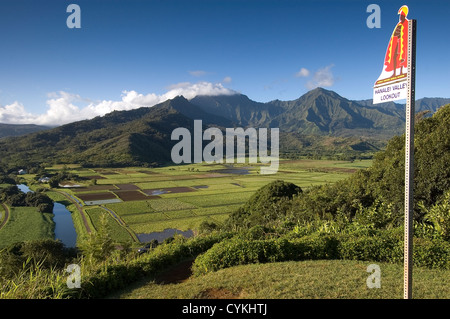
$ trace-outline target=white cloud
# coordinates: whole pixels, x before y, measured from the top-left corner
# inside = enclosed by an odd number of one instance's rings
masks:
[[[152,93],[144,95],[133,90],[129,91],[123,91],[120,100],[110,100],[94,101],[82,97],[78,95],[62,91],[49,93],[49,98],[46,102],[47,108],[46,112],[42,114],[32,114],[27,112],[25,108],[21,103],[17,102],[4,106],[0,106],[0,123],[23,124],[56,125],[60,125],[104,115],[115,110],[129,110],[141,107],[150,107],[180,95],[184,96],[187,99],[191,99],[198,95],[230,95],[238,93],[226,88],[220,83],[201,82],[193,84],[189,82],[185,82],[171,85],[166,93],[159,95]]]
[[[27,112],[22,104],[16,101],[15,102],[9,105],[3,106],[5,107],[0,106],[0,123],[31,123],[30,121],[33,117],[33,115]]]
[[[191,99],[198,95],[210,95],[214,96],[219,95],[232,95],[238,92],[226,88],[220,83],[200,82],[193,84],[189,82],[184,82],[176,85],[171,85],[171,90],[161,96],[163,100],[171,99],[177,96],[182,95],[187,99]]]
[[[196,70],[194,71],[189,71],[189,74],[195,77],[199,77],[203,76],[207,74],[207,72],[202,70]]]
[[[227,76],[221,81],[224,83],[231,83],[232,82],[232,78],[228,76]]]
[[[308,77],[310,73],[310,71],[309,70],[305,68],[301,68],[300,71],[299,71],[294,75],[297,77]]]
[[[333,85],[335,81],[335,78],[331,71],[331,69],[334,65],[332,64],[325,67],[321,68],[314,73],[313,78],[312,80],[308,81],[306,85],[308,89],[313,89],[317,87],[329,87]]]

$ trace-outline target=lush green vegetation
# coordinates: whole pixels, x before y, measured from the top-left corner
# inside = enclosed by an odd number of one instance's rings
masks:
[[[66,265],[72,262],[76,256],[75,250],[66,248],[61,242],[50,239],[38,239],[36,240],[29,240],[12,244],[0,251],[0,260],[2,267],[0,267],[0,299],[8,298],[19,299],[21,298],[42,299],[51,297],[56,298],[61,298],[65,296],[68,290],[66,285],[64,285],[66,278],[64,274]]]
[[[177,235],[140,255],[124,242],[118,250],[117,231],[112,229],[113,215],[103,215],[101,205],[91,205],[82,209],[88,215],[95,230],[84,238],[75,261],[81,268],[83,277],[81,289],[67,290],[59,276],[64,274],[55,270],[47,270],[41,266],[13,272],[17,277],[0,277],[4,297],[30,296],[30,286],[20,280],[28,273],[37,269],[49,274],[43,285],[36,293],[39,297],[59,298],[64,297],[101,298],[143,278],[152,279],[162,271],[184,260],[194,260],[193,269],[195,277],[189,283],[204,288],[192,288],[191,295],[182,290],[181,295],[209,297],[208,291],[218,286],[210,283],[210,279],[233,273],[242,278],[241,272],[256,268],[261,270],[292,269],[292,265],[312,267],[318,264],[322,267],[335,266],[342,290],[326,292],[331,283],[325,279],[315,284],[309,292],[295,294],[287,283],[281,295],[290,293],[294,296],[346,297],[355,296],[362,298],[399,297],[402,285],[397,276],[403,259],[403,201],[404,145],[402,137],[394,137],[388,144],[385,151],[378,153],[371,166],[357,171],[353,175],[337,174],[337,163],[332,167],[313,164],[307,169],[297,170],[300,162],[288,162],[275,177],[257,175],[257,166],[251,168],[247,175],[226,176],[211,172],[217,167],[199,165],[141,170],[131,168],[105,171],[75,168],[82,177],[96,172],[97,185],[89,184],[86,194],[101,188],[101,192],[135,191],[132,195],[141,196],[145,190],[162,190],[167,192],[156,197],[105,205],[134,231],[152,231],[155,224],[160,223],[166,227],[187,225],[199,231],[191,240]],[[414,265],[419,278],[418,296],[448,298],[450,259],[449,229],[450,169],[447,164],[450,160],[450,105],[439,110],[433,117],[418,121],[416,129],[415,199],[414,216]],[[367,293],[364,279],[369,275],[363,268],[363,275],[344,268],[349,265],[362,265],[356,261],[379,264],[386,270],[387,290]],[[258,284],[250,288],[240,279],[236,279],[236,285],[228,290],[241,297],[258,295]],[[425,285],[432,274],[442,278],[439,292]],[[306,275],[313,282],[318,280],[320,271]],[[266,274],[268,280],[280,279],[281,274]],[[66,190],[75,199],[84,192]],[[186,192],[184,187],[207,186]],[[261,288],[263,298],[275,297],[264,294],[270,291]],[[31,259],[40,266],[40,256]],[[349,173],[348,167],[341,167],[339,171]],[[156,285],[152,282],[144,291]],[[7,253],[2,258],[12,258]]]

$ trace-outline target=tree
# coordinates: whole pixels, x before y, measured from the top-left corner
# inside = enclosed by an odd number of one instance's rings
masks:
[[[47,204],[53,206],[53,201],[46,195],[42,193],[38,192],[28,192],[25,199],[27,206],[36,207],[37,207],[41,204]]]
[[[227,228],[248,228],[257,225],[262,225],[266,226],[281,221],[290,209],[291,201],[293,197],[302,193],[302,189],[298,186],[294,184],[280,180],[276,180],[264,186],[251,196],[247,203],[240,207],[237,211],[233,212],[225,223]]]
[[[107,223],[107,214],[101,214],[99,224],[96,231],[89,234],[87,239],[86,239],[80,244],[80,248],[84,256],[91,262],[99,262],[104,261],[110,256],[114,249],[114,244],[111,236],[109,230]]]
[[[49,182],[49,186],[52,188],[57,188],[59,185],[59,178],[55,176],[55,177],[50,178]]]
[[[50,203],[42,203],[37,206],[39,212],[44,213],[52,213],[53,211],[53,207],[54,207],[53,203],[49,204]]]
[[[8,197],[5,202],[9,205],[12,206],[16,206],[18,207],[23,206],[27,206],[26,203],[26,195],[23,193],[17,193],[19,194],[15,194]]]

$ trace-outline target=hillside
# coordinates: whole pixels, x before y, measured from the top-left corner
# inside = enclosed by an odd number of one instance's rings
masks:
[[[1,160],[4,164],[11,163],[18,165],[27,165],[31,163],[82,163],[88,165],[118,166],[123,165],[133,165],[156,162],[160,163],[169,161],[171,145],[170,135],[173,129],[180,126],[189,128],[193,125],[191,120],[177,111],[171,104],[177,104],[178,98],[151,108],[141,108],[129,111],[115,111],[104,116],[88,120],[71,123],[50,130],[39,132],[25,136],[5,139],[0,142],[0,152],[4,155]]]
[[[369,262],[363,261],[355,261],[327,260],[313,261],[307,260],[259,264],[243,265],[233,267],[214,272],[201,277],[189,277],[189,271],[182,272],[175,268],[163,273],[154,280],[145,279],[124,290],[110,295],[109,298],[134,299],[228,299],[232,298],[243,299],[365,299],[402,299],[402,273],[403,269],[401,264],[396,264],[381,263],[383,271],[382,289],[367,289],[366,280],[369,275],[366,271]],[[414,270],[414,277],[418,287],[415,291],[414,297],[418,299],[429,298],[447,298],[450,294],[450,287],[448,283],[448,277],[450,270],[441,270],[421,268]]]

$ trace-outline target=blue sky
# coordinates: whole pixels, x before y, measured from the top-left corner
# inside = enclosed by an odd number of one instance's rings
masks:
[[[0,122],[19,123],[59,124],[103,114],[114,109],[128,109],[143,105],[150,106],[176,94],[224,93],[237,91],[256,101],[291,100],[299,97],[317,85],[332,90],[349,99],[372,99],[372,86],[381,71],[388,40],[398,20],[397,10],[404,4],[410,6],[408,18],[418,20],[417,50],[416,97],[449,97],[450,51],[450,27],[446,14],[450,13],[450,1],[414,1],[340,0],[330,1],[270,0],[95,0],[11,1],[1,0],[0,9]],[[66,7],[73,2],[81,7],[81,29],[68,29]],[[367,6],[372,3],[381,6],[381,28],[368,28],[366,22],[368,15]]]

